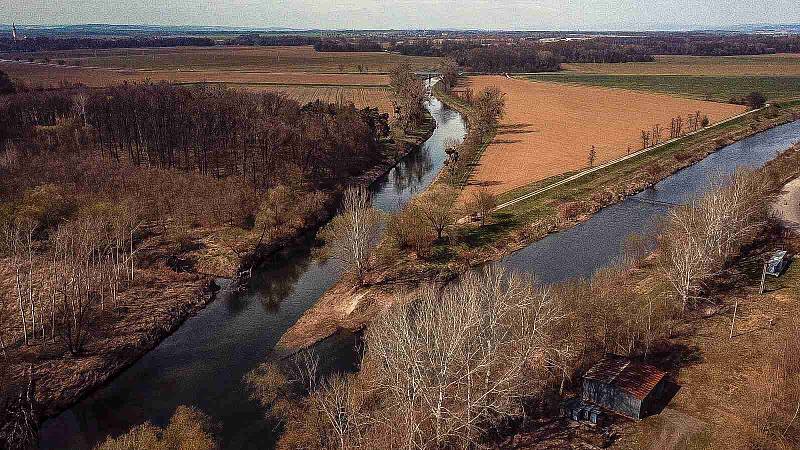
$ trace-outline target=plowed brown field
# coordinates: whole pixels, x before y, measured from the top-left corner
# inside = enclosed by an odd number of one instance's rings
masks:
[[[506,94],[507,109],[496,138],[486,150],[466,190],[465,196],[479,186],[486,186],[491,191],[498,194],[563,173],[588,167],[589,150],[593,144],[597,153],[595,165],[626,155],[629,146],[632,152],[641,149],[641,130],[650,130],[659,123],[664,131],[663,138],[668,138],[671,119],[679,115],[685,117],[696,111],[707,114],[712,124],[745,111],[743,106],[686,99],[665,95],[623,90],[511,79],[500,76],[469,77],[466,85],[476,92],[488,86],[495,86]]]

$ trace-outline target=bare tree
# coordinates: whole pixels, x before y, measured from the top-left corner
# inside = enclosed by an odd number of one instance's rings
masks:
[[[412,207],[417,209],[420,215],[424,220],[434,231],[438,240],[442,239],[444,231],[453,224],[455,217],[454,206],[458,192],[453,188],[441,186],[433,189],[419,197]]]
[[[647,149],[650,145],[650,135],[648,131],[642,130],[641,135],[642,145],[642,149]]]
[[[486,218],[492,213],[497,205],[497,200],[495,195],[490,192],[487,188],[483,187],[477,190],[473,195],[471,206],[472,210],[480,216],[481,226],[485,225]]]
[[[451,58],[446,58],[440,63],[439,70],[441,74],[441,82],[445,91],[449,92],[454,88],[458,80],[459,74],[459,67],[457,62]]]
[[[364,277],[369,269],[372,252],[378,241],[382,224],[380,213],[371,206],[368,191],[362,187],[351,187],[345,191],[340,212],[322,231],[321,235],[326,242],[325,253],[332,258],[341,262],[345,271],[355,276],[360,284],[364,282]]]
[[[390,416],[407,434],[404,447],[413,448],[460,446],[472,442],[504,418],[522,413],[517,398],[537,392],[544,384],[545,355],[551,351],[554,344],[552,327],[562,316],[555,300],[548,292],[536,289],[528,282],[501,269],[489,268],[482,275],[468,274],[458,285],[439,293],[429,287],[375,321],[367,331],[367,353],[364,364],[374,377],[377,388],[388,393],[386,408],[395,413]]]
[[[477,98],[472,103],[477,116],[477,122],[476,126],[481,135],[484,135],[495,127],[500,119],[504,116],[506,107],[505,98],[505,94],[496,87],[487,87],[479,93]]]

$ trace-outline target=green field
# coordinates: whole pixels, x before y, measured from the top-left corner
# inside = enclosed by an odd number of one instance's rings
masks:
[[[754,91],[760,91],[772,102],[800,99],[800,77],[790,76],[698,76],[676,75],[625,75],[561,73],[555,74],[526,76],[530,80],[568,83],[657,92],[719,102],[728,102],[734,97],[740,97]]]

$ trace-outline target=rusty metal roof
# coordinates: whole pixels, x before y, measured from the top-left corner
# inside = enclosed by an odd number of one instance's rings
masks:
[[[627,358],[616,355],[608,355],[595,365],[585,374],[584,378],[612,385],[633,395],[640,400],[646,397],[667,374],[651,365],[634,362]]]

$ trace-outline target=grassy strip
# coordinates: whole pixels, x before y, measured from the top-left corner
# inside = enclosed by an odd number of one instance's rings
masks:
[[[677,75],[619,75],[561,73],[549,75],[538,75],[524,76],[528,80],[556,82],[665,93],[709,101],[728,102],[734,97],[740,97],[754,91],[760,91],[771,101],[786,101],[800,98],[800,77],[784,76],[699,76]]]
[[[606,170],[599,171],[573,181],[494,213],[486,226],[465,225],[454,231],[456,238],[441,244],[436,254],[452,256],[451,260],[441,259],[434,263],[440,265],[457,260],[465,260],[476,263],[512,252],[553,232],[570,227],[601,209],[636,193],[681,169],[699,161],[720,148],[769,128],[800,118],[800,101],[796,101],[746,116],[622,162]],[[500,200],[512,199],[557,181],[559,177],[546,179],[501,195]]]
[[[469,124],[476,123],[477,118],[471,107],[464,101],[451,94],[446,92],[438,84],[434,86],[434,93],[437,98],[450,108],[455,110],[463,116],[467,122],[468,128],[462,149],[462,153],[461,158],[454,171],[446,173],[443,171],[437,181],[442,180],[452,186],[462,190],[465,187],[472,176],[482,156],[486,149],[495,137],[496,130],[481,138],[478,134],[474,127],[470,127]]]

